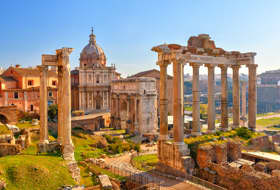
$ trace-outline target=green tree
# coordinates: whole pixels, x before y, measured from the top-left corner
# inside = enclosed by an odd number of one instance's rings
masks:
[[[58,115],[58,106],[55,104],[53,104],[49,106],[48,109],[48,116],[50,120],[55,121],[53,120],[57,119]]]

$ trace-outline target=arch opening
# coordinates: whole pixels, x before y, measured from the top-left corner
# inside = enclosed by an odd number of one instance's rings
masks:
[[[8,121],[7,117],[2,114],[0,114],[0,124],[7,124],[8,122]]]

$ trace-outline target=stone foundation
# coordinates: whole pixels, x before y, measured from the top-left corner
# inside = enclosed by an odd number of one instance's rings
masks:
[[[78,166],[76,161],[69,161],[71,162],[67,162],[67,166],[71,174],[73,179],[78,183],[80,183],[80,168]]]
[[[22,149],[20,145],[16,144],[1,143],[0,146],[0,157],[10,155],[15,155],[21,152]]]
[[[194,163],[193,159],[189,156],[189,150],[186,144],[177,144],[169,142],[162,141],[158,141],[158,153],[159,161],[157,166],[156,167],[157,170],[161,172],[181,177],[184,177],[190,174],[192,174],[194,167]]]
[[[58,142],[54,141],[55,142],[43,143],[38,143],[37,146],[38,153],[61,153],[61,146]]]

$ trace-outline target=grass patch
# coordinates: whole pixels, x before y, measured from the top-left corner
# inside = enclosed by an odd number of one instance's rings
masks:
[[[77,161],[81,161],[87,158],[97,158],[101,156],[102,154],[106,154],[105,153],[102,149],[96,148],[94,146],[98,141],[98,136],[94,136],[94,138],[92,135],[86,134],[79,132],[75,132],[74,134],[73,132],[72,138],[75,148],[75,158]]]
[[[0,135],[7,134],[11,134],[11,131],[4,125],[0,125]]]
[[[155,168],[156,165],[158,161],[158,158],[156,154],[148,154],[150,155],[145,155],[137,156],[133,158],[132,162],[134,166],[135,167],[140,170],[145,171],[149,171]]]
[[[90,174],[90,172],[88,168],[81,165],[79,165],[81,178],[80,184],[86,186],[84,187],[89,187],[94,186],[99,184],[99,182],[96,175],[92,174]]]
[[[257,120],[256,123],[258,126],[269,127],[267,126],[279,125],[280,123],[280,117],[271,117],[273,118],[261,119]]]
[[[94,172],[93,173],[97,175],[102,174],[108,175],[110,177],[116,179],[120,181],[124,181],[126,178],[122,176],[115,174],[110,171],[99,167],[95,165],[91,164],[89,167],[90,170]]]
[[[28,128],[39,128],[40,126],[39,125],[33,126],[31,122],[27,122],[23,123],[17,123],[16,126],[21,129]]]
[[[70,174],[62,158],[58,157],[50,156],[45,156],[23,155],[18,155],[16,156],[8,156],[0,158],[0,168],[2,168],[2,173],[0,176],[6,181],[8,190],[28,190],[51,189],[57,189],[63,185],[74,185],[75,183]]]

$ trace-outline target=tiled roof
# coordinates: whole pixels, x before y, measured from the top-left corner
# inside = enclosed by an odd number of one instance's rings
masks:
[[[15,71],[19,74],[23,76],[35,76],[39,77],[40,75],[40,71],[36,68],[19,68],[13,67],[14,71]],[[56,71],[52,70],[49,70],[48,72],[48,76],[54,77],[57,76]]]
[[[160,71],[156,69],[152,69],[150,70],[149,70],[137,73],[137,74],[130,76],[129,77],[129,78],[140,77],[147,76],[147,74],[155,72],[159,74],[159,76],[158,77],[154,77],[154,78],[158,78],[159,80],[160,72]],[[173,77],[169,75],[167,75],[168,79],[172,79]]]

